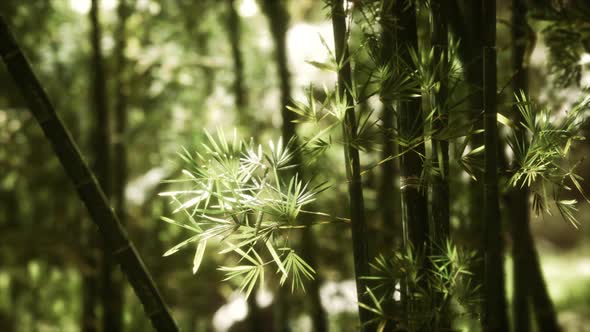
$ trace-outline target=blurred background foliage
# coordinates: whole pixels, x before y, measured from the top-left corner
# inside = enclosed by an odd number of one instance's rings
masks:
[[[183,165],[176,153],[183,147],[194,150],[204,141],[204,130],[237,128],[241,137],[252,137],[260,143],[279,137],[282,127],[280,78],[275,56],[277,44],[263,6],[266,1],[246,0],[177,0],[173,1],[127,0],[126,34],[122,37],[118,28],[121,18],[117,0],[102,0],[99,13],[108,109],[114,109],[118,92],[125,91],[127,128],[123,136],[112,135],[112,140],[122,142],[127,148],[127,180],[125,184],[126,227],[183,331],[248,331],[247,319],[254,310],[269,331],[309,331],[322,318],[332,331],[352,331],[357,323],[350,233],[342,222],[313,227],[313,266],[318,274],[318,292],[324,317],[318,318],[318,307],[310,303],[313,291],[307,293],[279,290],[274,280],[256,294],[256,304],[236,292],[236,285],[222,281],[223,273],[215,269],[225,261],[211,249],[204,258],[198,274],[193,276],[191,263],[195,251],[187,250],[163,259],[161,254],[187,236],[184,230],[164,224],[159,218],[172,212],[167,200],[157,196],[170,185],[163,180],[180,176]],[[82,275],[101,273],[85,259],[88,217],[45,138],[27,110],[4,67],[0,65],[0,331],[80,331],[83,318]],[[92,62],[90,0],[2,0],[0,13],[7,19],[60,114],[87,160],[94,160],[92,78],[96,69]],[[562,220],[557,212],[531,220],[548,288],[558,310],[560,323],[569,331],[590,331],[590,234],[588,205],[582,205],[577,213],[581,226],[578,231]],[[293,100],[304,100],[309,83],[334,85],[335,74],[312,65],[306,61],[328,62],[328,53],[320,37],[332,48],[332,29],[323,0],[285,1],[288,15],[281,24],[287,24],[286,47]],[[559,117],[590,85],[590,53],[579,51],[579,84],[566,85],[549,62],[551,53],[540,31],[550,22],[530,20],[536,34],[536,44],[529,63],[531,98],[550,105]],[[336,216],[346,216],[347,187],[341,150],[331,148],[310,171],[319,180],[329,180],[333,187],[319,195],[314,208]],[[498,1],[498,82],[502,88],[510,79],[510,32],[505,23],[510,17],[510,1]],[[150,326],[132,290],[125,284],[122,315],[124,331],[148,331]],[[370,233],[384,231],[378,219],[377,197],[379,170],[366,173],[364,187]],[[460,231],[463,218],[469,216],[467,190],[453,191],[452,224]],[[124,52],[126,63],[122,69],[117,65],[116,50],[118,38],[126,38]],[[360,160],[365,168],[381,159],[376,151],[367,151]],[[304,138],[315,135],[315,127],[303,124],[297,133]],[[577,169],[584,178],[590,178],[590,168],[586,161]],[[575,155],[590,154],[590,144],[577,145]],[[500,111],[511,107],[508,92],[498,106]],[[241,95],[236,94],[236,78],[239,73]],[[360,36],[352,36],[351,45],[358,45]],[[97,305],[95,315],[100,318],[103,309]],[[451,181],[466,183],[466,176]],[[378,100],[368,107],[378,108]]]

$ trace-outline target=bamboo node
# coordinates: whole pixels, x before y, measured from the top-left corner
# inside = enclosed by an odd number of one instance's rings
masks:
[[[400,190],[403,190],[407,188],[420,188],[421,184],[421,178],[416,176],[401,176],[400,179]]]

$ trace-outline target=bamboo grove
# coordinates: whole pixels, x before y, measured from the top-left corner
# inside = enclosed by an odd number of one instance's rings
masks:
[[[212,288],[211,302],[229,292],[242,296],[248,313],[244,325],[231,331],[291,331],[295,315],[308,315],[306,331],[563,331],[533,231],[533,218],[556,215],[573,231],[586,227],[580,213],[590,201],[584,192],[583,159],[576,151],[582,146],[590,107],[581,59],[590,52],[590,8],[584,1],[504,0],[326,0],[305,6],[328,23],[330,33],[317,35],[326,59],[305,59],[309,67],[330,79],[317,84],[310,79],[302,89],[291,66],[297,53],[289,45],[289,34],[304,4],[285,0],[178,2],[167,9],[179,16],[162,25],[170,31],[162,37],[155,30],[134,40],[135,29],[152,29],[138,24],[139,1],[119,0],[109,23],[101,22],[100,0],[91,0],[88,9],[87,101],[91,126],[87,136],[67,116],[76,109],[65,100],[50,101],[45,75],[35,75],[37,58],[28,59],[25,37],[12,32],[18,10],[0,5],[0,54],[14,90],[30,111],[63,168],[52,169],[69,180],[86,209],[92,225],[75,209],[80,266],[80,331],[124,331],[129,325],[130,307],[141,305],[140,316],[157,331],[212,330],[213,312],[200,313],[210,300],[200,292]],[[203,115],[153,117],[143,130],[135,124],[161,111],[136,113],[160,99],[141,95],[155,85],[142,85],[157,69],[137,70],[150,52],[132,58],[130,50],[147,37],[157,39],[154,48],[181,37],[189,52],[200,53],[188,66],[200,84],[186,94],[173,92],[156,107],[173,109],[183,100],[200,100],[198,108],[207,108],[220,98],[216,86],[225,84],[231,103],[223,102],[223,121],[212,129]],[[169,140],[172,146],[152,169],[166,169],[138,207],[129,200],[133,178],[154,153],[137,158],[139,151],[157,143],[152,140]],[[539,97],[531,63],[538,37],[546,44],[550,90],[576,89],[581,92],[567,101],[567,111],[551,108],[555,105]],[[264,18],[271,49],[269,63],[254,69],[248,36],[255,29],[245,24],[244,5],[251,2]],[[354,285],[352,320],[339,323],[322,292],[333,276],[349,276]],[[215,62],[218,42],[212,35],[226,36],[228,59]],[[276,100],[270,119],[258,115],[267,94]],[[260,295],[269,290],[273,293],[271,308],[261,305]],[[141,216],[159,220],[148,232],[143,229]],[[183,288],[188,282],[208,285],[193,293]],[[176,281],[172,263],[190,272]],[[16,331],[17,319],[11,319],[7,331]],[[172,295],[190,300],[165,302]],[[276,77],[265,82],[267,67]],[[110,30],[113,45],[103,45]],[[135,296],[125,296],[129,283]],[[134,134],[144,138],[131,144]],[[151,258],[153,251],[166,257]]]

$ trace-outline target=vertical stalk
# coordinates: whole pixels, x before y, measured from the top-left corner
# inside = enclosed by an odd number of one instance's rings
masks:
[[[466,78],[470,87],[470,92],[471,96],[469,104],[472,114],[474,131],[481,130],[484,128],[482,113],[484,109],[483,88],[483,55],[481,51],[483,48],[483,34],[482,0],[466,0],[468,11],[467,17],[470,18],[470,25],[466,28],[470,31],[469,35],[469,42],[466,46],[467,50],[467,57],[464,61],[466,70]],[[476,171],[477,180],[470,180],[469,187],[469,218],[467,226],[467,233],[468,239],[472,239],[471,248],[475,250],[476,254],[476,259],[472,268],[474,274],[473,279],[477,285],[483,285],[484,279],[485,262],[484,255],[484,241],[480,238],[483,233],[484,223],[481,219],[481,204],[483,200],[483,187],[481,179],[483,175],[478,168]],[[471,148],[474,149],[484,145],[483,134],[473,134],[471,141]],[[478,163],[481,161],[480,157],[476,157]]]
[[[127,105],[128,87],[125,51],[127,41],[126,26],[129,13],[129,6],[126,0],[119,0],[117,11],[118,19],[115,38],[116,42],[114,54],[116,65],[115,90],[115,139],[113,143],[114,159],[113,169],[114,173],[114,187],[113,196],[115,203],[115,208],[122,224],[126,225],[127,214],[125,196],[125,191],[127,180],[127,144],[126,140],[127,122]],[[103,330],[116,332],[123,331],[123,293],[124,289],[120,272],[116,268],[114,258],[104,255],[103,289],[109,291],[103,292],[104,300],[104,305]]]
[[[287,49],[287,36],[289,16],[286,8],[280,1],[268,0],[264,0],[263,3],[264,10],[269,20],[271,33],[275,44],[275,56],[280,83],[281,99],[281,112],[283,121],[282,128],[282,136],[285,141],[291,140],[296,134],[295,114],[287,108],[291,103],[291,91],[290,74],[288,66]],[[319,332],[327,331],[327,320],[326,313],[321,304],[319,289],[320,289],[320,279],[318,275],[314,280],[310,281],[310,310],[312,318],[314,331]],[[305,258],[313,266],[315,261],[316,243],[312,229],[308,227],[303,231],[302,238]],[[301,175],[304,171],[302,164],[301,156],[298,153],[294,158],[297,165],[296,172]]]
[[[244,67],[242,54],[240,46],[241,27],[239,15],[236,8],[236,0],[227,0],[228,6],[228,13],[227,24],[234,69],[234,75],[233,90],[234,92],[235,104],[239,111],[239,116],[243,123],[247,119],[245,114],[242,114],[243,109],[248,104],[247,91],[244,85]]]
[[[234,71],[233,93],[234,97],[235,105],[238,114],[238,118],[243,126],[248,126],[249,118],[247,113],[248,101],[248,95],[247,88],[244,81],[244,66],[242,53],[240,45],[241,31],[241,21],[236,6],[236,0],[227,0],[227,7],[228,13],[227,22],[227,26],[232,55]],[[265,324],[256,300],[256,293],[247,298],[248,314],[248,325],[251,330],[259,329]]]
[[[514,331],[528,332],[531,328],[530,323],[531,319],[530,314],[529,264],[530,260],[526,251],[526,244],[524,240],[527,235],[529,223],[528,187],[512,188],[509,194],[510,217],[512,229],[513,287],[512,305],[513,323]],[[527,92],[528,88],[528,71],[523,66],[526,47],[527,24],[526,20],[527,8],[525,0],[512,0],[512,7],[511,27],[512,39],[512,66],[515,73],[512,83],[512,89],[514,94],[521,90]],[[522,118],[514,100],[515,104],[512,110],[514,123],[521,124]],[[519,140],[526,139],[523,128],[518,129]]]
[[[447,16],[448,5],[441,0],[431,1],[432,25],[431,39],[434,49],[435,73],[435,80],[439,83],[439,87],[434,96],[434,106],[436,113],[433,123],[433,131],[440,133],[448,127],[448,117],[447,102],[449,85],[448,80],[449,71],[448,48],[448,25]],[[432,157],[440,173],[434,176],[432,187],[432,215],[434,228],[433,233],[434,237],[433,252],[438,255],[444,255],[447,242],[450,236],[450,221],[449,172],[449,143],[447,139],[441,138],[434,138],[432,142]],[[451,329],[451,322],[448,301],[445,301],[442,294],[436,294],[436,306],[439,310],[435,322],[437,331],[446,331]]]
[[[553,304],[547,290],[529,223],[530,218],[529,193],[527,186],[520,188],[513,188],[509,194],[510,209],[511,213],[513,244],[513,279],[514,288],[513,303],[514,331],[531,331],[530,320],[530,305],[532,301],[538,330],[544,332],[556,331],[560,330]],[[515,73],[512,86],[514,92],[523,91],[528,93],[528,71],[525,65],[525,58],[528,38],[527,5],[525,0],[513,0],[512,21],[512,63]],[[513,117],[514,123],[520,124],[524,121],[516,106],[513,109]],[[524,127],[519,126],[517,133],[517,139],[522,141],[526,139]]]
[[[99,0],[92,0],[89,15],[91,26],[90,38],[92,50],[92,54],[90,66],[91,80],[91,108],[95,121],[91,140],[94,147],[94,157],[93,168],[107,199],[111,196],[111,159],[110,150],[111,146],[110,135],[110,118],[107,107],[106,96],[106,84],[101,43],[102,33],[99,16],[100,6]],[[100,330],[96,315],[96,311],[100,301],[100,288],[105,286],[105,267],[109,268],[111,264],[104,249],[99,251],[96,235],[91,228],[86,228],[85,233],[88,252],[87,257],[88,270],[83,277],[84,298],[83,313],[83,331],[92,332]],[[103,309],[107,307],[106,302],[107,298],[103,295],[102,299]],[[104,309],[103,314],[106,320],[107,313]],[[101,268],[102,258],[105,265]],[[102,280],[98,278],[102,275]]]
[[[275,57],[280,84],[281,100],[281,112],[283,121],[282,130],[283,139],[287,141],[296,135],[296,127],[293,121],[295,118],[295,113],[286,108],[291,104],[291,91],[290,74],[288,64],[286,38],[288,27],[289,15],[282,1],[270,0],[263,0],[263,8],[265,13],[269,20],[269,25],[271,33],[275,46]]]
[[[275,47],[275,60],[280,83],[280,104],[282,119],[282,137],[287,142],[296,136],[295,113],[289,110],[288,107],[291,103],[291,75],[289,71],[287,48],[287,35],[289,20],[289,14],[283,2],[274,0],[263,0],[262,3],[263,10],[269,21],[269,26]],[[321,304],[319,289],[320,283],[320,279],[317,275],[315,279],[310,281],[309,291],[310,309],[309,311],[312,318],[314,331],[319,332],[327,331],[326,313]],[[302,236],[303,253],[307,262],[314,266],[316,259],[316,242],[314,236],[313,231],[310,227],[306,227],[303,231]],[[297,153],[294,157],[294,161],[297,166],[295,170],[301,178],[304,171],[302,164],[301,156]],[[285,316],[286,312],[281,315]]]
[[[401,141],[409,143],[400,156],[400,184],[401,216],[403,231],[403,246],[413,248],[416,257],[421,257],[418,272],[421,276],[419,288],[428,289],[427,279],[429,247],[429,222],[428,218],[427,193],[422,183],[423,159],[425,155],[425,146],[423,138],[424,124],[420,98],[406,96],[398,102],[398,130]],[[411,49],[418,51],[417,15],[415,2],[395,1],[395,10],[397,55],[399,59],[395,75],[412,75],[416,69],[410,54]],[[405,303],[410,329],[429,331],[429,319],[423,319],[424,313],[431,314],[430,309],[427,304],[428,299],[420,299],[415,296],[419,291],[413,285],[402,280],[406,285],[402,287],[402,299]]]
[[[504,266],[502,229],[500,220],[498,182],[498,141],[496,88],[497,84],[496,51],[496,0],[484,0],[482,8],[483,24],[483,72],[484,78],[483,82],[484,112],[484,143],[485,147],[484,162],[484,252],[485,262],[483,306],[483,316],[482,327],[484,332],[499,331],[509,331],[506,306],[504,278]]]
[[[331,4],[331,13],[334,38],[336,60],[339,64],[338,69],[338,82],[337,86],[339,98],[346,98],[347,107],[343,127],[344,148],[348,185],[354,261],[357,295],[359,302],[369,303],[366,299],[366,282],[361,277],[369,275],[367,229],[364,211],[364,201],[360,165],[359,151],[354,144],[357,138],[357,124],[354,107],[354,100],[349,89],[352,85],[351,69],[347,39],[346,15],[343,5],[344,0],[333,0]],[[367,330],[366,324],[370,319],[370,313],[359,306],[359,317],[362,325],[361,330]]]
[[[399,168],[397,158],[383,163],[381,167],[382,177],[377,199],[382,209],[383,240],[388,250],[396,249],[395,234],[399,233],[400,225],[398,216],[399,206],[399,193],[395,185],[395,177],[399,172]],[[395,44],[396,40],[395,32],[394,11],[393,0],[384,0],[382,3],[381,14],[381,26],[382,30],[381,39],[381,64],[390,68],[395,68],[396,64],[395,54],[396,50]],[[381,88],[381,97],[383,104],[382,116],[383,136],[383,147],[381,158],[384,160],[397,154],[397,146],[394,138],[395,128],[395,120],[393,102],[383,97],[387,95],[387,87],[385,81]]]
[[[398,102],[398,125],[400,138],[407,142],[413,142],[417,139],[422,140],[403,152],[400,158],[400,183],[402,210],[402,222],[404,230],[404,242],[413,246],[416,251],[423,255],[427,254],[426,246],[429,233],[426,192],[421,186],[421,175],[423,167],[422,159],[425,154],[425,146],[422,139],[423,133],[423,120],[421,102],[421,98],[409,98]],[[409,2],[404,10],[405,2],[396,1],[395,9],[397,22],[397,33],[398,55],[401,61],[400,67],[407,66],[400,74],[408,75],[414,70],[409,49],[418,50],[416,7],[413,2]]]

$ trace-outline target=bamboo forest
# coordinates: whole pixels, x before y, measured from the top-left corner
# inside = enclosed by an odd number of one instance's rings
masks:
[[[590,144],[585,139],[590,132],[590,1],[584,0],[1,0],[0,9],[0,332],[201,332],[375,331],[590,332],[590,185]]]

